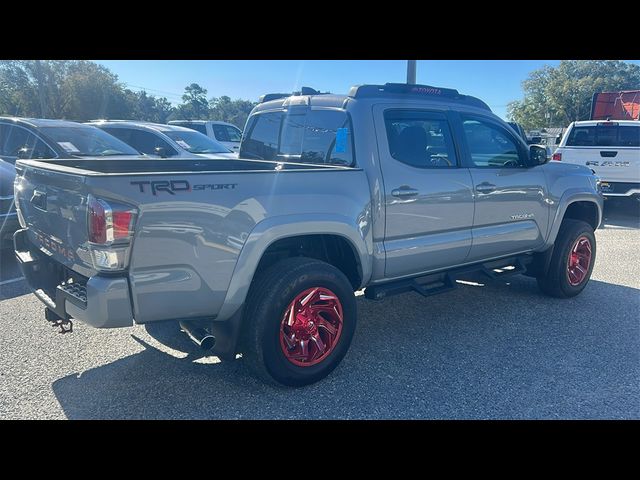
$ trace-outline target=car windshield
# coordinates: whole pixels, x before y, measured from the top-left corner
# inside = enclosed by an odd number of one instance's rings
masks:
[[[139,152],[120,140],[112,136],[98,128],[90,126],[77,125],[79,126],[41,127],[40,131],[65,151],[71,155],[78,156],[104,156],[127,155],[140,155]]]
[[[168,130],[163,132],[170,138],[175,141],[178,145],[191,153],[201,154],[204,153],[227,153],[231,151],[220,143],[196,131],[186,131]]]

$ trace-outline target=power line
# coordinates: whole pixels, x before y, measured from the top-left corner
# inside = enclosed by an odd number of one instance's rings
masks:
[[[177,94],[177,93],[160,90],[131,84],[127,83],[124,83],[125,86],[139,89],[141,90],[154,92],[161,93],[167,96],[172,96],[177,98],[182,99],[182,94]]]

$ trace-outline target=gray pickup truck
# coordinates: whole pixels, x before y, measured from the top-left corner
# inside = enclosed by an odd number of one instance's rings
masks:
[[[598,181],[589,167],[547,161],[545,148],[528,145],[481,101],[451,89],[419,85],[390,84],[353,86],[348,95],[323,94],[304,88],[299,95],[267,94],[250,114],[241,144],[240,159],[142,160],[78,159],[18,160],[15,194],[22,229],[13,237],[17,257],[34,294],[46,305],[45,317],[64,326],[73,318],[97,327],[119,327],[173,320],[196,342],[222,359],[235,359],[238,353],[257,374],[271,382],[292,386],[306,385],[327,376],[345,356],[355,331],[357,313],[354,291],[365,288],[365,298],[377,300],[393,294],[412,291],[426,296],[455,288],[457,277],[479,270],[492,277],[521,273],[536,277],[542,292],[557,297],[570,297],[582,292],[590,277],[597,253],[594,232],[601,222],[603,204]]]

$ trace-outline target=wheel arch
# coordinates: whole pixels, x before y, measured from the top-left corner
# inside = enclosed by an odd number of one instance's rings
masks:
[[[370,232],[362,230],[347,218],[339,215],[306,215],[271,217],[259,223],[249,235],[239,255],[222,308],[216,317],[216,321],[223,321],[232,317],[243,305],[254,277],[260,268],[266,268],[270,263],[264,258],[283,245],[287,247],[309,241],[313,244],[331,243],[343,253],[349,252],[347,266],[351,262],[351,269],[338,265],[329,258],[328,262],[343,271],[354,287],[354,290],[368,282],[371,276],[373,247]],[[317,255],[309,255],[308,251],[302,250],[303,255],[327,261],[327,259]]]
[[[602,220],[603,210],[603,201],[602,197],[598,197],[594,192],[576,191],[567,191],[558,202],[558,207],[553,218],[545,246],[542,250],[546,250],[546,248],[553,246],[561,225],[565,218],[569,218],[586,221],[595,230],[599,227]]]

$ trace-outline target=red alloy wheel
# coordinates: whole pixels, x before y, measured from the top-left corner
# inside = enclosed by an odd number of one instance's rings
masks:
[[[312,287],[298,294],[286,309],[281,323],[280,334],[280,345],[287,360],[297,366],[306,367],[318,364],[328,357],[338,343],[343,328],[343,312],[341,303],[337,295],[327,288],[319,287]]]
[[[585,279],[588,273],[592,258],[592,247],[589,239],[585,236],[582,236],[577,239],[569,253],[569,256],[567,266],[567,274],[569,282],[572,286],[580,285]]]

